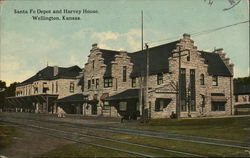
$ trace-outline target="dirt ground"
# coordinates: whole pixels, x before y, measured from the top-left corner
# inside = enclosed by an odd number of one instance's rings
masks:
[[[73,143],[75,142],[73,142],[61,139],[55,138],[45,135],[37,133],[33,133],[19,129],[18,130],[22,136],[13,138],[15,139],[15,143],[14,143],[9,147],[5,149],[0,149],[0,158],[1,158],[1,156],[5,156],[9,158],[29,158],[38,157],[50,151],[66,144]],[[40,114],[22,113],[0,113],[0,115],[5,117],[12,116],[22,117],[39,118],[39,119],[43,118],[48,120],[52,120],[76,123],[85,124],[99,125],[103,125],[120,124],[120,119],[113,118],[109,118],[89,117],[85,117],[74,115],[67,115],[66,118],[57,118],[57,115]]]
[[[36,133],[33,133],[19,130],[20,133],[21,131],[22,136],[17,138],[15,136],[15,143],[13,143],[10,147],[3,150],[0,150],[0,154],[9,158],[29,158],[38,157],[43,154],[46,153],[51,150],[57,148],[61,146],[72,142],[65,140],[63,140],[44,135]]]

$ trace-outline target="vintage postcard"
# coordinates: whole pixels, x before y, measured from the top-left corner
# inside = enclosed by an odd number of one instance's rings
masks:
[[[250,69],[249,40],[249,0],[117,0],[19,0],[0,0],[0,158],[61,157],[242,157],[250,157]]]

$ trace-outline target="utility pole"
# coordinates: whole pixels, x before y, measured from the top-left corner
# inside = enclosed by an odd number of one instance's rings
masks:
[[[180,59],[177,61],[179,61],[178,68],[179,72],[178,77],[178,92],[177,90],[178,94],[178,101],[176,105],[176,112],[177,118],[180,118],[181,104],[181,96],[180,92],[181,86],[181,58],[182,56],[186,56],[188,54],[185,54],[181,55],[181,53],[185,51],[190,51],[186,49],[185,50],[181,50],[181,49],[180,47],[178,52],[174,52],[177,53],[178,53],[178,55],[172,58],[176,58]]]
[[[147,43],[145,43],[146,53],[146,74],[145,79],[146,79],[145,83],[146,81],[145,85],[146,83],[145,90],[145,106],[148,110],[147,115],[146,113],[146,117],[148,120],[149,112],[152,110],[148,109],[151,107],[149,107],[148,96],[148,85],[149,71],[149,47]]]
[[[140,83],[140,91],[139,96],[140,94],[139,98],[139,102],[141,109],[141,119],[143,123],[144,121],[144,112],[143,97],[143,75],[141,72]],[[143,11],[141,11],[141,53],[143,53]]]

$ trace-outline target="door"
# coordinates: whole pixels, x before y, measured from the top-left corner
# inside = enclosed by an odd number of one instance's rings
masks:
[[[92,105],[92,109],[91,112],[92,110],[92,115],[97,115],[97,104],[95,103],[93,104]]]

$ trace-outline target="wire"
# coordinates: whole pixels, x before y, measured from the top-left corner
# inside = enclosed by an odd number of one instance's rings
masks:
[[[212,29],[200,31],[201,32],[191,33],[190,35],[194,36],[198,36],[200,35],[209,33],[224,29],[230,27],[235,26],[241,24],[248,23],[250,22],[249,20],[247,21],[239,22],[234,24],[228,25],[225,26]],[[176,36],[174,37],[162,39],[155,41],[151,41],[147,43],[156,43],[164,41],[176,39],[181,37],[180,36]]]

